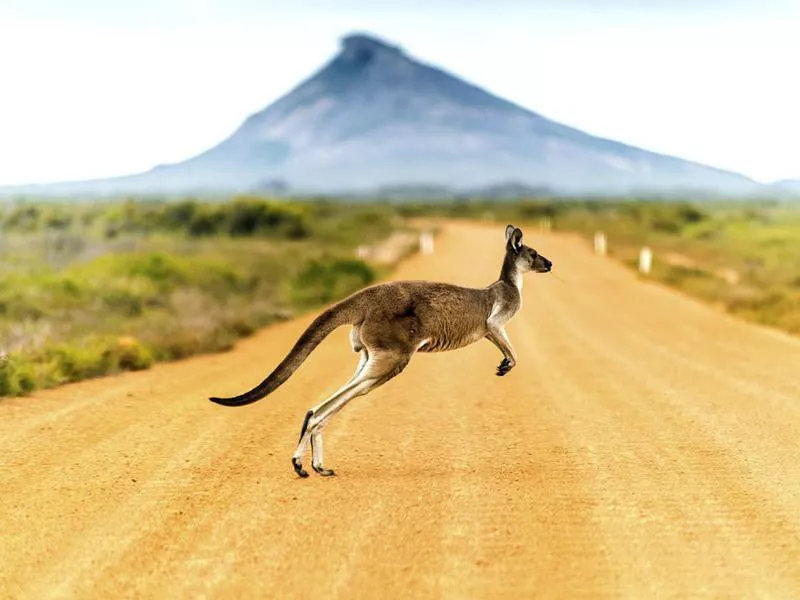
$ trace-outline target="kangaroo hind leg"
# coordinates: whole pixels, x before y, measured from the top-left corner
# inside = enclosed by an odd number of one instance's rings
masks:
[[[327,403],[343,397],[347,397],[352,394],[354,389],[359,385],[360,379],[357,374],[351,380],[338,390],[324,402],[312,408],[307,412],[302,425],[298,444],[292,458],[292,462],[295,472],[301,477],[308,477],[308,473],[302,468],[302,458],[312,439],[311,433],[313,428],[311,427],[316,411]]]
[[[410,361],[410,354],[401,354],[385,352],[371,352],[366,363],[351,381],[330,397],[310,410],[306,429],[303,433],[292,460],[298,475],[302,469],[301,460],[309,442],[312,448],[312,468],[319,474],[325,476],[335,475],[334,470],[324,468],[322,430],[332,416],[338,412],[352,399],[369,393],[401,372]]]
[[[310,442],[312,447],[312,464],[321,464],[322,448],[322,440],[320,435],[315,441],[308,428],[308,424],[311,417],[314,413],[313,408],[307,412],[302,426],[299,443],[292,458],[292,463],[297,474],[302,477],[307,477],[308,473],[302,468],[302,457]],[[359,325],[355,325],[350,332],[350,342],[353,350],[360,353],[359,363],[353,375],[344,386],[337,391],[331,398],[331,399],[345,393],[354,384],[361,373],[368,360],[368,353],[361,340],[361,329]],[[320,457],[319,461],[313,460],[316,455]]]

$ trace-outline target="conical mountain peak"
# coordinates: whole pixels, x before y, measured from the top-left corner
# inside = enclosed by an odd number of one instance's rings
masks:
[[[353,33],[342,38],[341,47],[341,59],[366,62],[377,56],[384,56],[399,57],[403,55],[402,49],[371,35],[360,33]]]
[[[401,47],[364,32],[354,32],[341,38],[341,50],[315,73],[279,99],[247,119],[232,136],[207,151],[181,163],[162,166],[144,174],[95,182],[77,183],[69,189],[169,192],[191,189],[228,190],[251,189],[266,181],[286,180],[292,188],[315,191],[368,190],[388,186],[440,186],[456,189],[474,189],[506,181],[569,193],[617,193],[635,190],[705,189],[735,191],[752,189],[753,182],[742,176],[599,138],[550,120],[405,53]]]

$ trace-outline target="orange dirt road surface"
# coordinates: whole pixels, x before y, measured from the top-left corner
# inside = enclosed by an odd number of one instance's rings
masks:
[[[298,479],[289,463],[306,410],[347,381],[357,363],[344,327],[333,333],[283,387],[267,399],[243,408],[226,408],[208,402],[207,396],[240,393],[260,381],[282,358],[314,315],[268,328],[231,351],[0,402],[0,598],[511,598],[800,597],[800,341],[740,322],[594,255],[579,238],[527,229],[524,241],[552,260],[564,283],[549,275],[526,275],[523,308],[507,327],[520,362],[505,378],[494,375],[502,356],[488,340],[450,353],[416,356],[404,373],[368,396],[354,400],[326,429],[326,463],[338,477]],[[498,275],[504,250],[504,227],[451,223],[438,236],[434,255],[415,255],[401,266],[395,279],[433,279],[468,285],[487,285]]]

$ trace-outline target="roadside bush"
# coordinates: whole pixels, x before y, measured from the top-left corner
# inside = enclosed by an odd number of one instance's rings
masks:
[[[118,338],[89,338],[77,343],[63,343],[49,346],[42,351],[37,361],[47,366],[34,381],[36,387],[48,387],[62,383],[80,381],[122,371],[136,371],[149,368],[155,362],[152,352],[133,336],[123,336]]]
[[[800,294],[790,290],[774,290],[762,290],[745,297],[738,297],[728,301],[728,307],[732,313],[737,314],[766,325],[775,326],[783,325],[791,331],[796,332],[800,324]],[[786,326],[791,322],[791,327]]]
[[[186,228],[187,224],[191,224],[204,207],[196,201],[192,199],[188,199],[182,201],[165,205],[160,211],[153,216],[151,223],[160,223],[162,227],[173,230],[177,230]]]
[[[224,215],[221,211],[211,207],[203,206],[191,215],[185,226],[189,236],[194,237],[202,237],[216,235],[222,231],[225,219]]]
[[[42,210],[39,206],[31,205],[21,205],[12,209],[7,216],[3,225],[5,230],[15,230],[25,232],[31,232],[37,229],[40,223],[42,214]]]
[[[15,355],[5,355],[0,357],[0,396],[17,396],[26,394],[32,391],[36,388],[36,378],[34,369],[32,364],[22,357]]]
[[[116,257],[114,270],[121,275],[131,277],[140,277],[149,281],[161,288],[172,288],[178,285],[186,283],[189,277],[184,264],[177,258],[168,254],[159,252],[142,255],[131,255],[123,257]]]
[[[145,296],[129,288],[121,286],[114,286],[103,291],[101,298],[102,302],[107,310],[123,317],[137,317],[143,314],[147,300]]]
[[[144,370],[152,366],[154,360],[152,354],[149,349],[145,347],[135,338],[127,336],[119,339],[114,347],[106,351],[111,355],[111,360],[115,362],[121,370],[132,371]]]
[[[159,336],[155,350],[156,357],[160,360],[178,360],[202,353],[227,351],[233,348],[236,341],[239,337],[236,332],[225,327],[223,322],[219,322],[213,326],[200,329],[195,329],[180,327],[175,327],[165,335]]]
[[[659,204],[650,206],[649,205],[647,213],[650,227],[654,230],[672,234],[680,233],[685,226],[692,224],[698,223],[706,218],[705,214],[696,208],[690,205],[681,204],[675,205],[665,205]]]
[[[290,207],[275,204],[256,199],[241,198],[233,201],[227,208],[227,233],[232,236],[250,236],[258,234],[267,235],[279,235],[292,239],[299,239],[308,236],[309,230],[302,216],[299,211]]]
[[[293,302],[300,306],[305,307],[314,305],[327,304],[344,297],[373,282],[376,278],[376,273],[369,265],[359,259],[323,259],[309,261],[305,266],[291,281],[291,295]]]
[[[76,344],[60,344],[46,349],[46,360],[55,363],[57,376],[62,382],[74,382],[107,374],[113,371],[117,365],[114,354],[110,352],[108,345],[96,340],[87,340],[82,343]]]
[[[542,201],[529,201],[520,203],[518,208],[520,217],[524,219],[529,219],[555,216],[557,211],[555,206],[551,203]]]

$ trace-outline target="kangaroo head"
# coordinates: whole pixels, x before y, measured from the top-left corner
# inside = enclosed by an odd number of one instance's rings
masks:
[[[532,271],[538,273],[546,273],[551,271],[552,267],[552,262],[548,259],[540,254],[534,249],[521,243],[523,234],[522,230],[512,225],[508,225],[505,232],[506,240],[506,253],[508,257],[512,258],[520,272]]]

